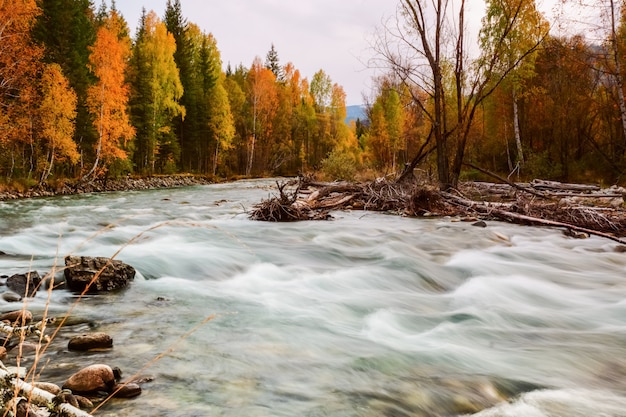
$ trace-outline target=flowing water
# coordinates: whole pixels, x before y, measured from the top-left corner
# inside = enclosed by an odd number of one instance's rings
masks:
[[[153,191],[110,193],[1,202],[0,212],[0,276],[37,269],[42,275],[63,262],[64,255],[114,256],[134,266],[139,273],[129,288],[115,293],[84,298],[72,309],[70,325],[61,330],[45,357],[41,379],[61,384],[69,374],[90,363],[105,363],[122,368],[125,378],[137,373],[154,379],[142,385],[144,393],[135,399],[111,401],[96,413],[105,416],[432,416],[474,415],[481,417],[528,416],[626,416],[626,254],[618,252],[616,243],[598,238],[575,240],[564,236],[559,230],[516,226],[493,222],[483,229],[445,218],[419,219],[359,211],[334,213],[334,221],[273,224],[248,220],[245,210],[272,194],[272,181],[262,180]],[[82,353],[69,352],[66,347],[69,336],[90,330],[107,332],[114,338],[113,350]],[[77,297],[66,290],[55,290],[49,300],[43,290],[27,304],[38,315],[47,303],[53,315],[64,316]],[[209,316],[216,316],[194,332],[186,334]],[[2,312],[17,306],[2,302]]]

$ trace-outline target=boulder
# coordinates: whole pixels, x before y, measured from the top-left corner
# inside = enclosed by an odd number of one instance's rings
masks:
[[[67,287],[72,290],[82,292],[87,288],[89,293],[117,290],[125,287],[134,279],[135,273],[135,269],[131,266],[126,264],[121,261],[103,257],[68,256],[64,259],[66,267],[64,271]]]
[[[36,293],[41,283],[42,279],[37,271],[31,271],[25,274],[17,274],[10,276],[7,280],[7,285],[9,289],[18,294],[24,297],[33,297]]]
[[[102,364],[95,364],[82,369],[71,376],[68,379],[62,386],[63,389],[69,389],[73,392],[78,393],[94,393],[100,391],[111,392],[116,383],[115,376],[113,370],[110,366]]]
[[[108,334],[101,332],[94,333],[84,334],[77,336],[71,338],[68,344],[68,350],[87,351],[93,349],[102,349],[111,348],[113,345],[113,340]]]

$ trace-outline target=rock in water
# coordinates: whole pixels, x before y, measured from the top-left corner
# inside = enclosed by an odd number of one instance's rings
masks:
[[[113,389],[114,396],[118,398],[132,398],[137,396],[141,394],[142,390],[138,384],[130,382],[130,383],[117,384]]]
[[[12,276],[7,279],[7,287],[16,293],[24,297],[33,297],[36,293],[42,280],[38,272],[36,271],[32,271],[25,274],[16,274]]]
[[[31,322],[33,317],[32,313],[27,310],[17,310],[8,312],[0,314],[0,321],[7,321],[11,323],[17,323],[18,325],[27,324]]]
[[[113,370],[110,366],[102,364],[95,364],[82,369],[71,376],[63,385],[62,389],[69,389],[73,392],[80,393],[91,393],[99,391],[111,392],[116,383]]]
[[[21,302],[23,298],[23,297],[13,292],[5,292],[3,293],[2,294],[2,298],[4,301],[11,302]]]
[[[64,259],[66,267],[64,271],[67,285],[69,289],[82,292],[88,287],[88,292],[94,293],[95,292],[110,291],[126,287],[134,278],[135,274],[135,269],[131,266],[126,264],[121,261],[103,257],[68,256]]]
[[[71,350],[81,351],[85,351],[93,349],[105,349],[113,347],[113,341],[111,337],[107,334],[102,332],[96,332],[98,333],[93,333],[76,336],[71,338],[68,344],[68,349]]]

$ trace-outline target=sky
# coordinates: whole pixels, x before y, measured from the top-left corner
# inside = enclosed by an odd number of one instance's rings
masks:
[[[372,78],[381,73],[368,64],[374,53],[371,46],[376,32],[389,18],[395,18],[398,0],[181,0],[182,13],[188,20],[216,38],[224,66],[230,63],[233,68],[241,64],[249,68],[257,55],[263,62],[273,43],[281,65],[291,62],[302,75],[310,80],[317,71],[322,70],[336,83],[343,87],[347,95],[346,105],[364,104],[363,96],[372,97]],[[163,19],[166,0],[116,0],[116,6],[125,18],[132,32],[137,28],[143,6],[148,11],[153,10]],[[481,1],[469,1],[469,26],[479,27],[484,6]],[[550,3],[554,4],[556,0],[539,0],[538,5],[543,12],[549,14]],[[97,7],[101,0],[94,0]]]
[[[370,47],[376,28],[381,26],[382,20],[395,15],[397,1],[391,0],[181,0],[182,12],[187,19],[215,37],[225,67],[229,62],[233,68],[241,64],[249,68],[257,55],[265,62],[265,58],[273,43],[281,65],[291,62],[300,71],[302,76],[311,80],[314,74],[321,69],[336,83],[343,87],[347,95],[346,105],[363,104],[362,93],[369,94],[375,70],[368,68],[368,61],[373,53]],[[142,8],[154,11],[163,19],[166,0],[116,0],[116,7],[122,14],[133,32],[137,28]],[[101,2],[95,0],[97,7]]]

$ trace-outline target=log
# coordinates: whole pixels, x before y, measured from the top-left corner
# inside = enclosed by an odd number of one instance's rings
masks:
[[[16,396],[21,395],[33,404],[39,406],[49,408],[63,416],[72,417],[93,417],[92,415],[81,410],[66,403],[55,404],[55,395],[41,389],[37,388],[30,384],[18,378],[16,378],[11,374],[1,364],[0,369],[0,385],[15,392]]]
[[[596,185],[575,184],[567,183],[562,183],[554,181],[550,181],[535,179],[529,184],[534,188],[540,190],[553,190],[570,191],[587,192],[598,191],[602,188]]]
[[[314,209],[328,209],[341,206],[345,204],[351,200],[356,196],[352,195],[347,195],[345,196],[339,196],[339,199],[335,198],[330,198],[324,201],[319,202],[315,202]]]
[[[27,336],[33,333],[39,337],[41,337],[46,325],[54,322],[56,318],[48,318],[32,325],[14,327],[0,321],[0,333],[7,334],[9,338],[16,334]],[[44,338],[47,342],[47,336],[44,336]]]
[[[513,220],[519,222],[555,227],[560,227],[609,239],[622,244],[626,244],[626,241],[610,234],[562,222],[549,220],[511,212],[492,207],[481,202],[477,202],[453,195],[449,193],[441,193],[444,197],[455,202],[460,205],[473,209],[484,214],[494,215],[502,219]]]
[[[469,163],[464,164],[469,166],[485,174],[493,177],[507,184],[512,187],[521,191],[526,192],[541,198],[549,198],[542,193],[533,190],[515,183],[508,180],[496,174],[484,169]]]

